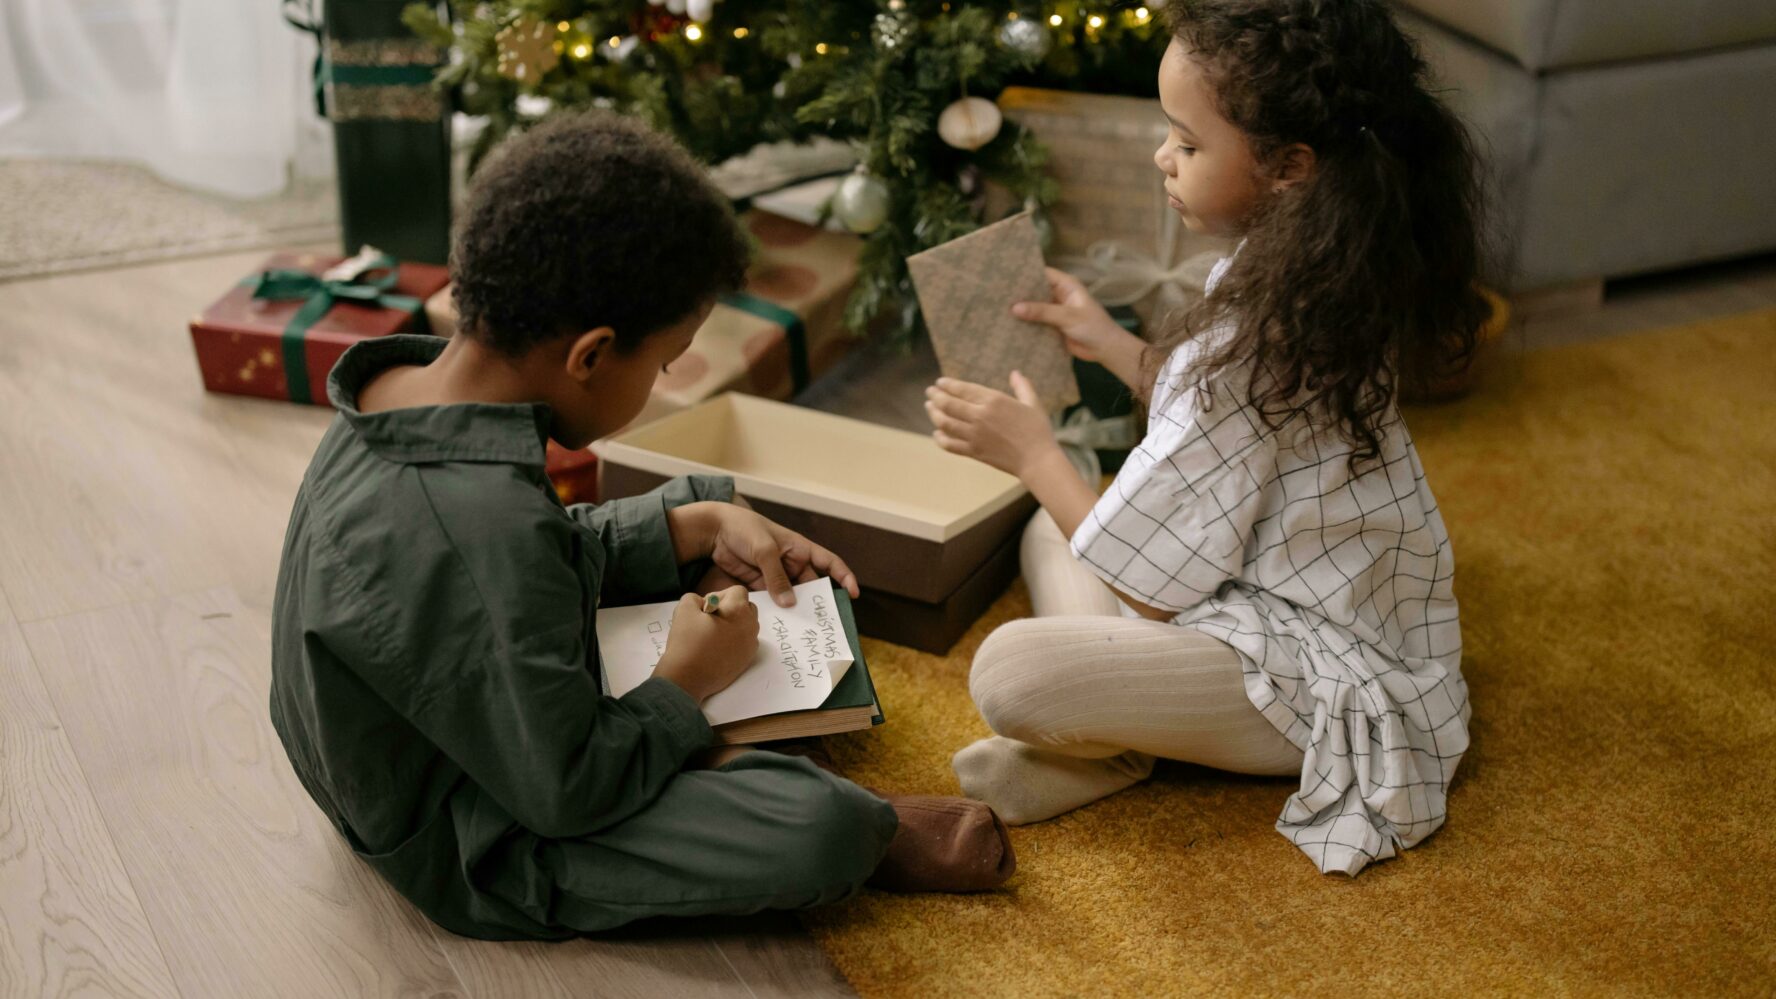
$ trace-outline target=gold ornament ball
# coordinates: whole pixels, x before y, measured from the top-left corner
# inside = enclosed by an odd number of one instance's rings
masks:
[[[993,102],[977,97],[965,97],[949,105],[938,117],[938,131],[941,138],[952,147],[965,150],[976,150],[993,140],[1001,130],[1003,120],[1001,112]]]
[[[522,83],[535,83],[558,64],[561,55],[555,50],[556,32],[555,25],[527,15],[501,29],[495,36],[497,51],[497,71],[504,77]]]

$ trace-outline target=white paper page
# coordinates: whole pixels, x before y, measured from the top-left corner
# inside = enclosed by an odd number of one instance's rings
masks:
[[[817,708],[826,700],[855,660],[837,611],[830,577],[795,585],[796,606],[780,608],[765,591],[748,594],[759,612],[760,632],[753,663],[735,682],[703,703],[703,711],[710,724],[717,725],[767,714]],[[650,677],[666,646],[676,601],[647,605],[599,609],[594,620],[609,695],[620,696]]]

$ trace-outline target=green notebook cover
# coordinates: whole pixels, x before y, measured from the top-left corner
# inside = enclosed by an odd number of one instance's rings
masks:
[[[876,712],[872,720],[873,724],[882,724],[884,719],[869,672],[865,663],[850,597],[843,589],[835,585],[834,589],[835,603],[854,656],[854,662],[827,700],[821,704],[821,709],[859,707],[875,704]]]

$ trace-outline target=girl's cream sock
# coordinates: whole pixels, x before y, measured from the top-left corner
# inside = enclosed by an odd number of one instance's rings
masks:
[[[951,761],[965,795],[989,805],[1007,824],[1018,825],[1046,820],[1146,780],[1153,770],[1155,757],[1132,751],[1104,758],[1083,758],[1052,753],[1010,738],[995,736],[971,744],[956,753]]]

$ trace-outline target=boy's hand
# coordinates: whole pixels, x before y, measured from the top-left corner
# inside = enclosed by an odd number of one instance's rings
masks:
[[[733,682],[750,664],[756,655],[758,643],[758,611],[748,598],[745,587],[733,586],[719,593],[720,603],[714,612],[704,610],[704,597],[694,594],[682,596],[674,613],[666,648],[653,674],[680,686],[700,704]]]
[[[747,507],[731,504],[716,504],[712,512],[715,522],[708,555],[715,567],[751,590],[766,590],[781,607],[794,606],[793,585],[830,575],[853,599],[860,594],[856,577],[840,557],[796,532],[780,526]]]
[[[754,591],[767,590],[781,607],[794,606],[793,585],[828,575],[854,599],[861,593],[855,575],[839,556],[753,511],[738,495],[731,503],[697,502],[666,511],[677,560],[682,564],[707,557],[715,564],[704,580],[726,584],[730,580]]]
[[[926,391],[926,410],[934,425],[934,440],[947,451],[973,458],[1025,480],[1044,458],[1059,450],[1049,418],[1040,407],[1034,387],[1021,373],[1013,372],[1010,383],[1016,398],[980,385],[942,377]]]
[[[1020,302],[1011,308],[1017,318],[1048,325],[1059,332],[1069,353],[1078,359],[1102,364],[1131,386],[1138,380],[1141,358],[1146,348],[1145,342],[1119,325],[1076,277],[1055,268],[1045,268],[1052,298],[1051,302]]]

